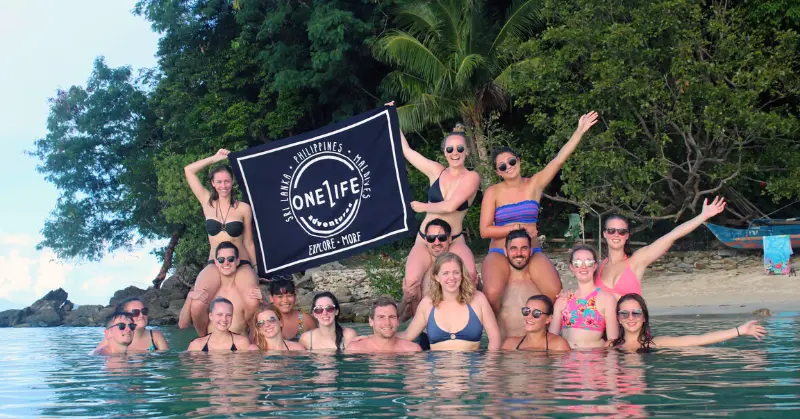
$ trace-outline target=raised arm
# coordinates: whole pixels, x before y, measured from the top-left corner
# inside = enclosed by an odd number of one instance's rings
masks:
[[[467,172],[461,180],[455,186],[455,190],[444,201],[436,203],[418,203],[411,206],[416,212],[420,212],[438,214],[445,214],[455,212],[461,204],[469,199],[476,194],[480,183],[479,175],[475,172]]]
[[[666,253],[671,247],[677,239],[681,238],[693,231],[707,220],[723,211],[726,205],[725,199],[717,196],[710,204],[704,199],[702,212],[694,218],[688,221],[683,223],[651,244],[638,250],[629,258],[629,262],[634,268],[635,273],[641,277],[641,273],[651,264]]]
[[[401,143],[404,156],[409,163],[428,177],[431,181],[435,180],[444,169],[444,166],[437,162],[428,159],[421,154],[413,150],[409,145],[402,131],[400,131]],[[394,101],[385,104],[385,106],[395,106]]]
[[[658,336],[653,338],[653,343],[659,347],[676,347],[699,346],[708,345],[725,341],[746,335],[752,336],[759,340],[766,335],[766,329],[758,324],[756,320],[751,320],[735,328],[719,331],[710,332],[700,335],[673,337],[675,336]]]
[[[202,203],[208,200],[210,193],[203,185],[197,175],[198,172],[204,168],[212,164],[228,158],[229,151],[225,149],[220,149],[212,156],[197,161],[185,166],[184,170],[187,181],[192,191],[198,200]]]
[[[427,316],[432,307],[432,300],[428,297],[424,297],[418,306],[414,316],[405,330],[397,333],[397,337],[411,341],[417,338],[422,333],[426,326],[427,322]]]
[[[514,223],[503,226],[494,226],[494,219],[496,208],[496,187],[490,186],[485,192],[482,200],[480,216],[480,232],[481,238],[487,239],[502,239],[508,236],[510,232],[521,227],[523,225]]]
[[[583,136],[597,121],[598,116],[597,112],[592,111],[580,117],[578,126],[576,130],[565,145],[561,149],[555,158],[546,165],[545,168],[534,175],[531,182],[526,185],[529,188],[528,195],[534,195],[535,191],[543,191],[550,183],[565,163],[569,156],[573,153]]]

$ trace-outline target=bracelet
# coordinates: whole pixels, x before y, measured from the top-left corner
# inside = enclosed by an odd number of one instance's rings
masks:
[[[736,328],[738,338],[739,337],[741,336],[741,335],[739,331],[738,326]]]

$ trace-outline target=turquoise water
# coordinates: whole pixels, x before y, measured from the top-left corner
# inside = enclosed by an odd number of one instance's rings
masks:
[[[266,356],[256,353],[217,354],[153,353],[108,358],[87,356],[102,336],[99,328],[0,329],[3,350],[0,354],[0,417],[163,417],[168,416],[383,417],[612,417],[619,418],[708,416],[790,418],[800,417],[800,343],[797,313],[787,313],[764,321],[770,335],[763,343],[748,337],[710,347],[660,351],[644,354],[624,354],[616,351],[574,352],[564,355],[508,352],[428,353],[401,356],[323,355],[300,353],[289,356]],[[704,317],[699,321],[693,318],[653,319],[653,329],[658,335],[696,333],[739,325],[745,318]],[[163,330],[172,347],[185,348],[192,336],[186,331],[169,328]],[[358,325],[359,333],[367,333],[363,325]]]

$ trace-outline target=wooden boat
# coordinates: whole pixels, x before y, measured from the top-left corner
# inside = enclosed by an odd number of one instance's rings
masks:
[[[763,236],[786,235],[790,236],[791,244],[793,248],[800,248],[800,219],[796,218],[789,219],[756,219],[752,220],[747,229],[736,229],[708,223],[705,224],[717,238],[728,247],[740,249],[763,249]]]

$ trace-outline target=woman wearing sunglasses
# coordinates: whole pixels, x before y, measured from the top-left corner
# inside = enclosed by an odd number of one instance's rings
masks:
[[[318,324],[317,328],[306,332],[301,335],[299,342],[303,347],[311,351],[323,350],[327,351],[334,350],[338,352],[343,351],[357,334],[354,329],[341,327],[338,319],[340,311],[340,306],[337,298],[331,292],[322,292],[315,295],[312,301],[312,313]]]
[[[482,265],[483,290],[495,313],[499,315],[503,296],[507,287],[511,269],[504,250],[505,240],[510,232],[524,227],[534,241],[531,259],[527,267],[535,284],[542,293],[554,300],[561,289],[561,283],[558,273],[549,258],[542,253],[540,246],[536,245],[538,216],[543,192],[575,149],[583,136],[597,121],[598,114],[594,111],[581,116],[576,130],[554,159],[543,169],[529,178],[521,177],[521,158],[512,148],[504,147],[494,151],[492,159],[497,174],[502,178],[502,182],[491,186],[486,190],[482,202],[480,220],[480,237],[491,239],[490,250]]]
[[[573,293],[567,296],[561,297],[556,301],[554,309],[555,316],[550,324],[550,332],[559,333],[567,340],[572,348],[584,348],[603,347],[607,343],[603,340],[604,332],[610,342],[619,336],[619,324],[615,321],[616,311],[616,300],[612,294],[599,288],[595,284],[595,275],[597,271],[597,254],[593,247],[586,245],[576,245],[570,253],[570,270],[578,282],[578,289]]]
[[[133,332],[133,338],[132,342],[128,347],[128,352],[149,351],[164,351],[170,349],[162,332],[158,330],[147,329],[149,319],[148,316],[149,311],[139,297],[132,297],[124,300],[116,305],[115,312],[125,312],[130,314],[136,328]],[[98,350],[108,342],[104,339],[97,347]]]
[[[525,328],[526,334],[520,338],[519,336],[511,337],[506,338],[501,349],[508,350],[529,350],[536,351],[540,350],[549,351],[571,351],[568,341],[562,337],[548,331],[549,324],[551,323],[554,307],[552,300],[548,297],[544,295],[533,295],[527,301],[525,307],[522,307],[521,312],[525,320]]]
[[[241,293],[247,293],[251,287],[257,287],[258,280],[251,262],[256,255],[253,238],[252,215],[251,207],[246,203],[237,200],[234,193],[234,177],[232,169],[228,165],[218,166],[210,171],[208,178],[210,190],[204,187],[197,174],[208,166],[228,158],[229,151],[221,148],[216,154],[190,164],[184,168],[186,178],[191,190],[202,207],[210,246],[209,250],[208,263],[198,275],[194,287],[195,291],[204,292],[205,297],[192,303],[190,313],[192,322],[199,336],[206,336],[208,327],[207,307],[210,299],[214,297],[221,286],[221,280],[214,263],[214,251],[220,243],[231,242],[238,248],[239,262],[237,280],[242,286]]]
[[[447,167],[436,161],[430,160],[411,148],[401,131],[401,142],[404,156],[409,163],[429,178],[428,202],[411,201],[411,208],[418,213],[427,213],[420,226],[424,226],[433,219],[438,218],[447,222],[452,228],[450,251],[460,256],[467,268],[470,276],[477,283],[477,273],[474,257],[462,234],[463,221],[469,208],[476,196],[480,183],[479,175],[465,167],[465,160],[471,154],[464,126],[459,124],[444,139],[441,146],[447,162]],[[414,245],[409,253],[405,267],[404,283],[410,290],[419,287],[425,274],[430,268],[433,262],[426,248],[424,231],[419,231]],[[394,106],[394,102],[389,102],[386,106]]]
[[[253,342],[250,346],[250,350],[273,351],[283,351],[306,350],[300,343],[285,340],[282,335],[282,328],[278,310],[274,307],[270,305],[263,305],[254,317],[255,330]]]
[[[708,345],[725,341],[746,335],[752,336],[759,340],[766,335],[766,329],[758,324],[755,320],[746,322],[739,326],[726,330],[710,332],[700,335],[674,336],[652,336],[649,323],[649,313],[645,301],[640,295],[632,293],[621,297],[617,303],[617,314],[619,325],[623,332],[618,339],[613,340],[613,347],[629,350],[648,349],[652,347],[680,347]]]
[[[405,331],[397,334],[401,339],[415,340],[426,328],[431,350],[444,350],[467,351],[479,349],[484,329],[488,338],[488,350],[499,349],[502,343],[499,329],[493,312],[486,298],[476,287],[459,256],[452,253],[445,253],[436,258],[433,267],[429,293],[421,301],[412,320]]]
[[[615,214],[606,218],[603,235],[606,241],[608,257],[602,262],[599,268],[596,282],[598,287],[613,294],[618,298],[623,295],[633,293],[641,295],[642,291],[641,280],[646,268],[667,252],[676,240],[685,236],[693,231],[702,224],[725,209],[726,203],[724,199],[718,196],[710,203],[704,199],[701,213],[692,219],[680,225],[648,246],[642,247],[632,254],[629,247],[630,224],[625,217]]]

